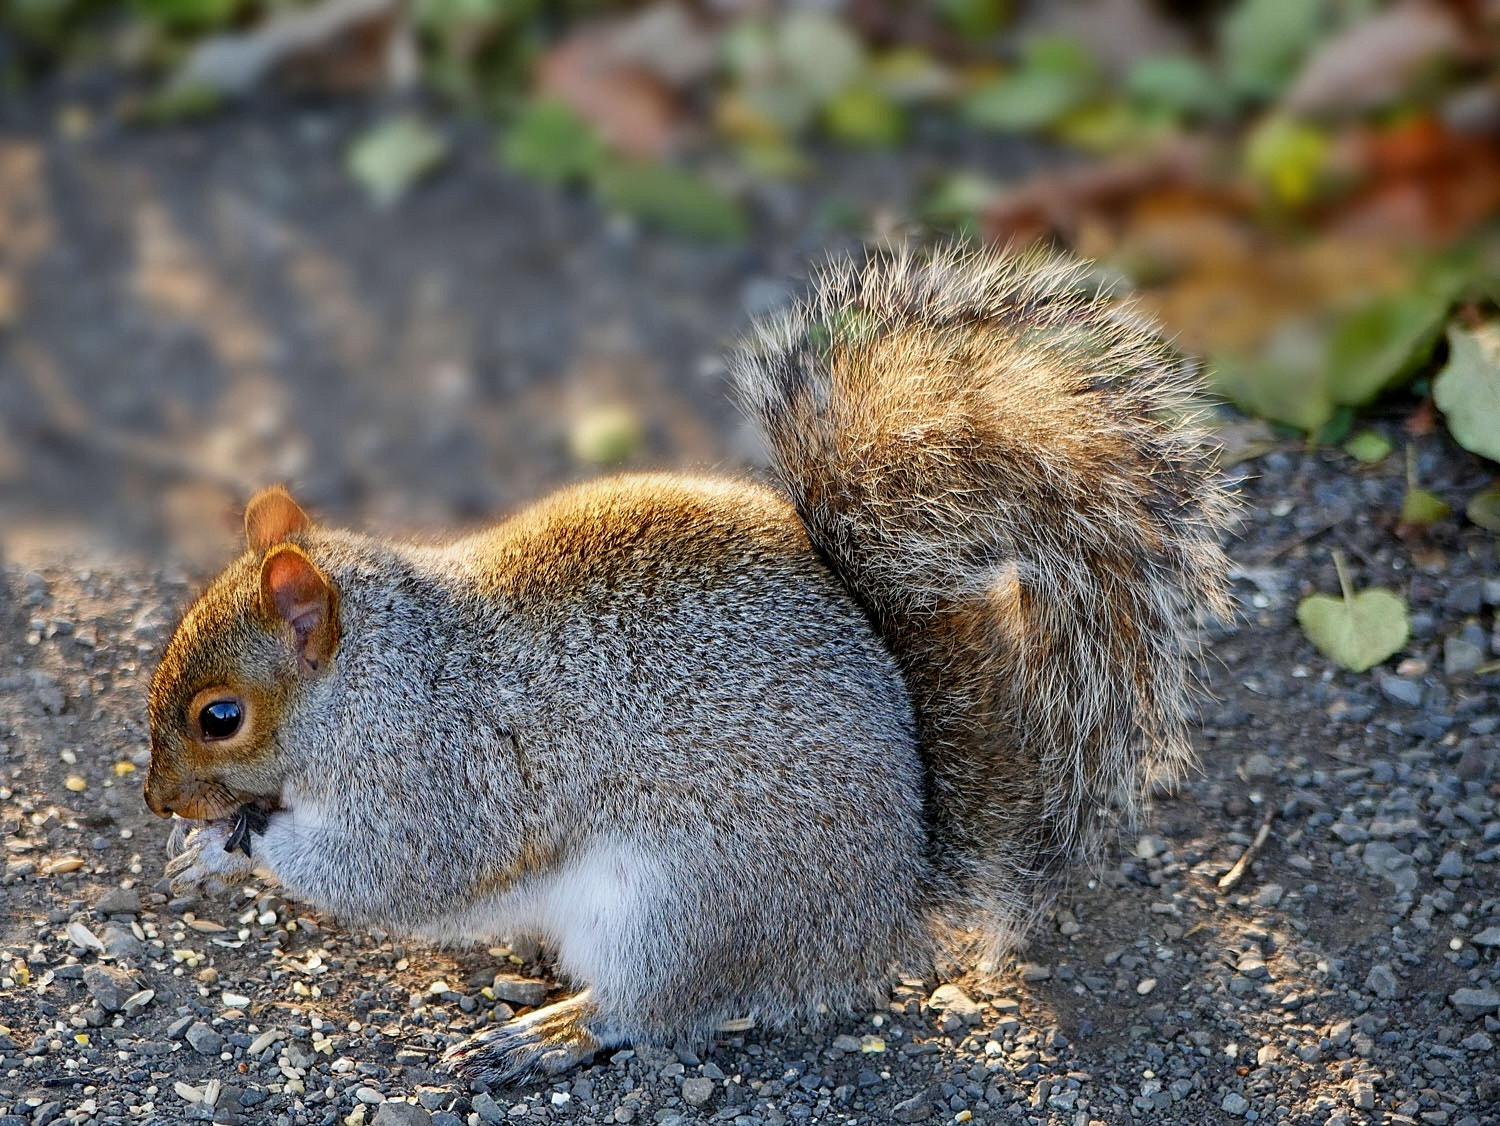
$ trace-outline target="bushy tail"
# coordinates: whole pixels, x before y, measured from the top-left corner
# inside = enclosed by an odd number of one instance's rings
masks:
[[[1187,730],[1200,612],[1225,609],[1225,561],[1216,539],[1228,506],[1191,415],[1196,381],[1148,323],[1079,291],[1080,269],[1054,257],[951,249],[923,255],[901,252],[828,268],[805,303],[759,329],[734,360],[739,393],[766,438],[774,469],[818,548],[867,609],[902,665],[913,694],[930,782],[929,800],[941,916],[996,957],[1031,921],[1065,866],[1094,850],[1111,826],[1133,818],[1152,783],[1178,774],[1191,759]]]

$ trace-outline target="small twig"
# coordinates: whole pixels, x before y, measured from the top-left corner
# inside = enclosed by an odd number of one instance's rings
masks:
[[[1240,882],[1269,837],[1272,823],[1277,815],[1277,805],[1269,802],[1255,837],[1241,856],[1227,873],[1219,879],[1217,886],[1221,893],[1228,893]]]
[[[1251,567],[1265,567],[1285,554],[1301,546],[1338,528],[1344,520],[1340,517],[1303,533],[1290,537],[1244,566]]]

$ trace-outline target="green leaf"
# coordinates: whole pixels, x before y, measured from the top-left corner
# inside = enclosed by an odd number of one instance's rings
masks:
[[[1346,315],[1335,328],[1328,347],[1329,390],[1335,402],[1357,406],[1371,402],[1381,394],[1408,380],[1427,360],[1442,331],[1451,298],[1448,292],[1424,292],[1395,294],[1379,298]]]
[[[586,179],[598,169],[604,158],[604,144],[595,129],[566,105],[552,99],[543,99],[527,103],[500,142],[500,155],[505,164],[518,172],[552,184],[558,184]]]
[[[223,109],[224,97],[218,89],[198,82],[179,85],[173,85],[146,99],[128,115],[131,120],[148,125],[168,125],[203,119],[213,115]]]
[[[1148,56],[1138,59],[1131,67],[1125,78],[1125,89],[1128,95],[1144,109],[1167,114],[1180,118],[1213,117],[1226,113],[1230,107],[1227,93],[1222,84],[1200,60],[1184,55],[1171,54]]]
[[[1302,599],[1297,608],[1298,621],[1305,634],[1318,650],[1344,668],[1357,672],[1363,672],[1400,651],[1408,641],[1410,628],[1406,603],[1398,594],[1386,589],[1372,588],[1356,594],[1346,594],[1343,598],[1318,594]]]
[[[958,34],[967,40],[980,40],[993,35],[1004,27],[1012,7],[1008,0],[937,0],[937,10],[942,20]]]
[[[994,182],[977,173],[959,171],[945,175],[935,183],[921,205],[921,215],[926,222],[941,226],[955,225],[977,231],[980,216],[997,198],[999,190]]]
[[[1374,430],[1366,430],[1353,435],[1343,446],[1344,450],[1359,462],[1369,464],[1384,460],[1393,450],[1393,443],[1384,435]]]
[[[1417,487],[1409,487],[1404,495],[1399,524],[1410,527],[1425,527],[1445,518],[1452,512],[1451,506],[1429,490]]]
[[[598,174],[597,185],[601,197],[607,205],[679,234],[706,239],[733,240],[743,238],[748,232],[748,220],[738,205],[705,181],[683,170],[662,164],[623,161],[605,165]]]
[[[873,86],[862,83],[848,86],[825,105],[823,115],[824,129],[835,139],[849,143],[877,147],[892,147],[901,140],[905,132],[905,117],[897,105]]]
[[[1000,131],[1019,132],[1042,129],[1055,123],[1085,100],[1091,92],[1091,85],[1070,74],[1042,71],[1021,71],[995,80],[973,92],[961,105],[961,113],[972,124]]]
[[[348,171],[366,190],[377,205],[388,206],[397,202],[414,183],[437,167],[447,153],[444,137],[413,116],[400,116],[385,120],[361,136],[351,147],[347,156]]]
[[[786,79],[812,95],[820,104],[855,82],[865,68],[864,46],[843,21],[827,13],[799,8],[781,20],[776,46]]]
[[[1432,384],[1434,400],[1447,419],[1448,427],[1457,442],[1467,450],[1500,462],[1500,322],[1488,322],[1472,332],[1456,324],[1448,329],[1449,359]]]
[[[1277,95],[1295,74],[1302,59],[1324,32],[1327,19],[1327,3],[1323,0],[1241,0],[1226,16],[1219,28],[1220,52],[1229,83],[1236,94],[1254,99],[1267,99]]]
[[[233,20],[244,5],[241,0],[136,0],[136,8],[148,21],[176,31],[206,31],[223,27]]]
[[[1466,514],[1470,521],[1479,526],[1494,532],[1500,532],[1500,483],[1496,483],[1472,497],[1466,506]]]
[[[1323,342],[1312,325],[1290,322],[1282,327],[1263,355],[1250,357],[1216,354],[1210,362],[1211,386],[1246,414],[1292,426],[1308,433],[1315,433],[1333,417],[1335,410],[1319,360]]]
[[[637,452],[643,442],[643,428],[637,415],[627,407],[605,406],[588,411],[576,419],[568,434],[569,449],[574,458],[583,463],[595,465],[613,464],[627,460]]]
[[[1404,599],[1390,590],[1374,588],[1355,594],[1350,583],[1342,554],[1336,550],[1333,556],[1343,597],[1312,595],[1302,600],[1297,607],[1297,618],[1305,634],[1322,653],[1350,671],[1362,672],[1400,651],[1410,636],[1408,612]]]
[[[1245,160],[1247,171],[1281,204],[1291,207],[1304,206],[1313,199],[1321,185],[1328,157],[1329,139],[1322,130],[1286,115],[1278,114],[1266,118],[1251,131],[1245,141]]]
[[[1354,410],[1346,406],[1340,406],[1334,410],[1333,414],[1319,429],[1313,439],[1319,444],[1330,445],[1343,441],[1351,431],[1354,420]]]

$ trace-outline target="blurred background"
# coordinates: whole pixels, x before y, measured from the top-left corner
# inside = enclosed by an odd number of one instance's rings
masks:
[[[1091,284],[1136,293],[1235,407],[1219,420],[1228,462],[1292,441],[1336,449],[1350,472],[1401,454],[1405,440],[1428,436],[1500,460],[1500,76],[1500,1],[1378,3],[1373,0],[1071,0],[548,2],[516,0],[0,0],[0,555],[17,561],[91,550],[208,572],[235,544],[239,507],[257,486],[283,480],[322,517],[422,535],[486,520],[567,480],[619,467],[739,468],[757,456],[730,403],[721,356],[752,319],[786,303],[821,258],[871,243],[944,237],[1051,243],[1097,262]],[[1465,519],[1500,530],[1500,495],[1492,485],[1457,501]],[[1410,474],[1402,524],[1450,518]]]

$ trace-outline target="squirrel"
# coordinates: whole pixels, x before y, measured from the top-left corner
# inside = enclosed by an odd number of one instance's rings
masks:
[[[824,267],[809,298],[753,329],[730,364],[739,398],[766,441],[774,487],[741,479],[643,473],[571,486],[489,529],[439,545],[396,542],[316,525],[281,486],[259,492],[245,511],[247,548],[186,611],[151,682],[148,806],[198,823],[167,868],[179,892],[270,873],[290,895],[346,919],[440,943],[538,935],[581,992],[475,1034],[446,1057],[460,1075],[494,1084],[537,1080],[621,1043],[707,1036],[730,1017],[777,1025],[870,1002],[901,972],[961,957],[993,967],[1052,901],[1064,873],[1137,815],[1152,786],[1188,766],[1199,618],[1226,612],[1226,492],[1196,418],[1197,375],[1143,316],[1082,289],[1083,268],[1054,255],[951,248],[889,251]]]

